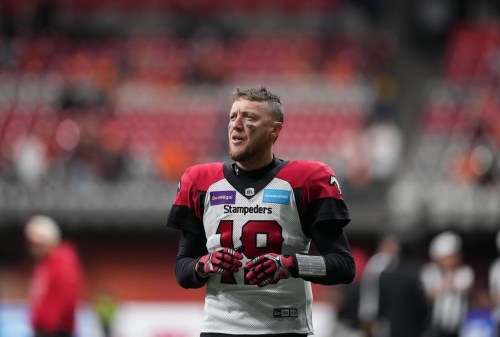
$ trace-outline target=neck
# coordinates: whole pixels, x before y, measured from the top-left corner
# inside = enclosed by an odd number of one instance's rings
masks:
[[[274,159],[274,157],[272,153],[270,156],[266,156],[266,157],[259,160],[251,161],[246,161],[240,162],[242,161],[236,161],[236,164],[242,169],[248,171],[256,170],[265,167],[271,163]]]
[[[251,179],[252,181],[260,179],[276,167],[281,162],[279,159],[273,158],[271,162],[268,164],[266,166],[251,170],[247,170],[239,166],[236,162],[232,164],[232,169],[235,175],[240,177],[242,179]]]

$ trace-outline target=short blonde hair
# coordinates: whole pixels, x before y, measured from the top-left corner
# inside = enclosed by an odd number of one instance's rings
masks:
[[[260,102],[264,102],[268,104],[271,115],[274,120],[283,123],[284,121],[284,113],[280,98],[279,96],[266,89],[264,86],[259,89],[252,88],[246,89],[241,89],[237,86],[234,90],[232,95],[233,101],[240,100],[240,99],[245,100]]]

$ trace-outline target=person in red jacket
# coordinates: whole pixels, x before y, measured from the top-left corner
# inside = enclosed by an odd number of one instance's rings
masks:
[[[62,241],[59,227],[54,220],[46,216],[37,215],[29,219],[25,227],[25,235],[30,251],[36,260],[30,291],[31,322],[35,337],[72,337],[75,330],[75,319],[77,306],[81,295],[82,277],[81,267],[78,255],[73,245],[68,242]]]

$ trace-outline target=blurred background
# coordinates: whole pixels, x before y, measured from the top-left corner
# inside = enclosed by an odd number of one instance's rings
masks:
[[[464,258],[476,272],[475,289],[485,290],[489,265],[496,256],[495,233],[500,227],[500,2],[492,0],[266,0],[0,0],[0,300],[0,336],[30,336],[24,312],[32,263],[23,238],[23,227],[29,216],[45,213],[58,221],[65,237],[77,245],[85,272],[85,293],[80,336],[99,336],[90,304],[99,293],[111,293],[119,302],[117,336],[196,336],[204,290],[184,290],[175,284],[173,273],[178,233],[165,228],[165,220],[176,191],[177,182],[186,167],[196,163],[227,160],[226,129],[232,88],[263,85],[281,96],[285,111],[284,129],[276,147],[276,156],[285,159],[313,159],[325,162],[335,169],[353,220],[346,230],[354,249],[366,258],[373,254],[381,237],[392,232],[415,244],[417,257],[425,262],[429,240],[442,230],[453,230],[462,235]],[[317,334],[330,335],[325,327],[335,320],[335,287],[315,287],[315,298],[319,306]]]

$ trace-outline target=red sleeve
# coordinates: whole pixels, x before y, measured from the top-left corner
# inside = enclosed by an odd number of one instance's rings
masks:
[[[168,227],[199,233],[203,233],[203,227],[202,223],[203,215],[204,198],[207,190],[213,183],[223,178],[223,163],[208,163],[210,164],[196,165],[188,168],[184,173],[179,184],[177,195],[170,210],[167,222]]]
[[[308,204],[322,198],[333,198],[343,200],[340,187],[334,171],[325,164],[319,163],[317,165],[313,166],[310,174],[304,184],[304,195],[306,203]]]
[[[187,169],[184,173],[179,183],[178,190],[176,197],[172,205],[181,206],[189,208],[195,214],[198,219],[202,218],[199,207],[197,203],[198,197],[198,189],[195,184],[191,176],[191,170]]]
[[[334,171],[327,165],[323,163],[314,161],[291,161],[278,173],[277,177],[286,180],[291,184],[293,189],[302,189],[307,202],[309,203],[321,198],[325,198],[329,197],[343,200],[343,198],[339,184]]]
[[[348,211],[337,179],[335,173],[330,167],[323,163],[312,161],[292,161],[279,172],[278,177],[286,180],[291,184],[297,199],[300,216],[306,234],[310,234],[310,232],[319,222],[334,223],[341,226],[345,226],[350,220]]]

